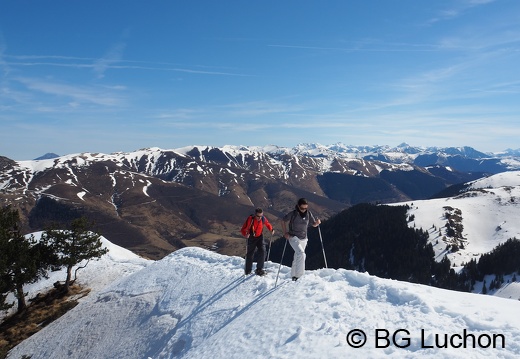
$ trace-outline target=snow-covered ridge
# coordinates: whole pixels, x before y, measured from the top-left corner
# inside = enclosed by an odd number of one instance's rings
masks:
[[[447,255],[453,265],[460,266],[468,262],[472,259],[478,259],[482,254],[492,251],[495,247],[511,238],[520,239],[520,225],[518,218],[520,211],[520,171],[511,171],[497,174],[467,183],[461,194],[452,197],[426,200],[418,200],[395,204],[399,205],[404,204],[411,206],[408,214],[413,220],[409,225],[415,228],[421,228],[429,232],[430,240],[434,247],[438,260]],[[448,214],[454,215],[452,220],[461,225],[462,233],[458,233],[455,237],[447,235]],[[454,245],[458,248],[455,250],[447,248]]]
[[[419,155],[435,155],[439,158],[444,158],[448,156],[464,156],[471,159],[499,158],[509,169],[520,168],[520,160],[516,157],[520,151],[512,151],[495,154],[486,154],[468,147],[454,148],[422,147],[413,147],[406,144],[402,144],[393,148],[389,146],[352,146],[339,143],[331,145],[309,144],[301,144],[292,148],[273,145],[263,146],[236,146],[228,145],[221,147],[201,146],[203,145],[190,146],[174,149],[162,149],[155,147],[128,152],[118,152],[110,154],[96,153],[80,153],[61,156],[57,158],[27,161],[16,161],[19,170],[27,170],[33,173],[41,172],[53,167],[57,168],[87,165],[94,162],[105,161],[117,161],[121,166],[138,167],[142,162],[143,158],[146,158],[147,164],[146,171],[152,175],[156,174],[155,170],[158,163],[169,153],[170,160],[177,156],[195,158],[197,153],[200,160],[208,160],[201,154],[206,153],[219,152],[229,156],[229,165],[244,166],[243,160],[248,156],[252,158],[271,161],[274,165],[279,156],[304,156],[314,158],[321,162],[322,171],[330,171],[334,159],[353,160],[366,159],[377,160],[394,164],[413,164]]]
[[[213,165],[224,166],[235,172],[230,175],[239,176],[240,171],[254,172],[259,176],[288,179],[291,172],[294,178],[301,180],[307,177],[307,171],[314,173],[335,172],[339,169],[347,173],[367,176],[356,169],[350,168],[340,161],[342,157],[330,152],[325,156],[314,153],[301,153],[285,148],[275,146],[257,147],[231,146],[216,147],[204,146],[192,146],[170,150],[164,150],[156,147],[137,150],[132,152],[119,152],[110,154],[96,153],[80,153],[67,155],[55,158],[29,161],[13,161],[14,165],[0,172],[0,189],[8,189],[24,187],[29,190],[32,180],[38,175],[50,170],[63,170],[70,180],[78,185],[76,170],[85,167],[98,163],[111,163],[123,170],[161,178],[167,176],[169,181],[182,182],[186,172],[197,173],[204,175],[210,175],[214,173]],[[383,164],[372,167],[366,171],[376,172],[383,169],[395,169],[412,168],[407,164]],[[359,162],[361,167],[367,168],[363,159],[352,159],[348,159]]]
[[[116,176],[130,178],[135,185],[134,175],[154,177],[161,180],[203,189],[220,196],[231,195],[229,183],[241,182],[243,188],[238,192],[244,192],[251,178],[278,181],[315,193],[320,192],[318,176],[329,173],[337,173],[369,178],[380,177],[383,171],[398,172],[410,171],[423,172],[426,176],[439,177],[448,184],[459,183],[466,174],[476,178],[476,174],[495,173],[520,169],[520,160],[513,156],[488,158],[489,154],[485,154],[468,147],[456,148],[421,148],[402,144],[394,148],[387,146],[349,146],[338,143],[333,145],[301,144],[291,148],[273,145],[265,146],[230,146],[215,147],[199,145],[166,150],[156,147],[142,149],[131,152],[118,152],[110,154],[96,153],[77,153],[49,159],[26,161],[7,161],[0,173],[0,190],[13,194],[17,192],[36,198],[53,186],[62,183],[79,188],[77,196],[83,199],[88,190],[80,181],[86,181],[92,170],[102,177],[105,173],[112,178],[112,184],[117,183]],[[401,196],[396,193],[391,199]],[[446,175],[449,171],[455,175]],[[244,196],[237,192],[236,196]],[[100,171],[101,166],[106,170]],[[384,202],[390,201],[385,197]]]
[[[511,173],[501,173],[491,176],[474,181],[469,183],[468,189],[475,189],[496,188],[505,187],[520,186],[520,172],[513,172]]]
[[[21,167],[38,171],[78,158],[86,162],[105,160],[115,160],[131,162],[143,156],[154,158],[166,152],[172,152],[178,155],[190,156],[190,152],[197,150],[201,153],[205,151],[220,150],[233,156],[252,155],[262,153],[272,155],[302,155],[312,157],[343,158],[348,159],[363,158],[370,156],[384,155],[398,163],[411,163],[418,155],[435,154],[442,156],[457,155],[475,159],[490,158],[496,157],[511,161],[511,165],[519,166],[518,160],[514,157],[520,157],[520,150],[508,150],[496,153],[486,153],[480,152],[470,147],[451,147],[447,148],[437,147],[415,147],[404,143],[396,147],[375,145],[371,146],[356,146],[339,143],[328,145],[324,145],[312,143],[303,143],[291,148],[276,145],[256,146],[245,146],[227,145],[220,147],[216,147],[200,145],[187,146],[174,149],[163,149],[156,147],[147,148],[129,152],[118,152],[110,154],[94,153],[82,153],[72,154],[50,159],[27,161],[17,161]]]
[[[282,265],[278,284],[275,288],[278,264],[267,262],[268,276],[242,276],[244,262],[242,258],[224,256],[196,248],[187,248],[178,251],[119,280],[85,299],[71,311],[14,349],[8,358],[18,358],[25,355],[37,358],[213,358],[217,359],[248,358],[404,358],[517,358],[520,354],[520,308],[516,301],[487,296],[455,292],[379,278],[354,271],[326,269],[309,271],[297,282],[290,281],[290,269]],[[354,348],[363,338],[367,340],[361,348]]]

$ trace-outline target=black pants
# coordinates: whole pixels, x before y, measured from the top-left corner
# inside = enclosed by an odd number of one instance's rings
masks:
[[[247,248],[245,266],[245,272],[250,273],[252,269],[253,262],[253,258],[256,250],[258,250],[257,263],[257,270],[263,269],[264,265],[265,257],[265,245],[263,239],[263,235],[258,236],[260,237],[256,237],[250,236],[247,240]]]

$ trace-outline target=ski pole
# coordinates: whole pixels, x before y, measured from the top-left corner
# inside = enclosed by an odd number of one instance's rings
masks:
[[[267,257],[267,261],[269,261],[270,255],[271,246],[273,239],[274,234],[272,232],[271,237],[269,243],[269,245]]]
[[[283,238],[285,239],[285,242],[283,250],[282,255],[279,266],[278,272],[276,278],[275,284],[275,288],[276,288],[279,275],[283,260],[286,247],[287,243],[287,239]]]
[[[248,248],[248,239],[246,239],[246,243],[245,248],[246,248],[245,255],[244,260],[245,258],[244,267],[244,273],[246,273],[247,256]]]
[[[318,229],[321,243],[322,249],[323,254],[325,263],[325,267],[328,268],[326,256],[325,254],[323,242],[321,232],[320,227],[318,224]]]

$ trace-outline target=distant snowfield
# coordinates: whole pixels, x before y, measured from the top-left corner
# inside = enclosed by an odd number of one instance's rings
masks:
[[[436,254],[436,259],[440,261],[446,255],[457,270],[472,259],[478,260],[481,255],[490,252],[500,244],[511,238],[520,239],[520,179],[520,171],[513,171],[498,174],[471,182],[468,191],[460,196],[438,199],[413,201],[391,205],[410,205],[408,216],[414,216],[414,220],[409,223],[409,227],[420,228],[429,232],[429,239],[432,244]],[[447,221],[445,215],[448,207],[460,211],[462,219],[464,243],[464,247],[455,252],[446,251],[447,245],[442,239],[446,231],[445,225]],[[520,282],[511,282],[511,276],[505,276],[506,283],[499,289],[488,293],[510,299],[520,300]],[[474,293],[482,292],[483,282],[475,284]],[[484,278],[488,286],[494,278],[494,274]],[[442,235],[438,235],[441,228]]]
[[[411,208],[408,213],[416,218],[410,223],[410,227],[421,228],[428,231],[438,259],[446,255],[455,266],[459,266],[492,250],[498,245],[510,238],[520,238],[520,223],[518,219],[520,214],[520,171],[503,173],[471,182],[470,190],[460,196],[440,199],[413,201],[398,204],[408,204]],[[462,219],[464,243],[464,248],[454,253],[446,253],[446,243],[441,240],[445,232],[446,219],[444,215],[447,211],[446,207],[460,210]],[[439,229],[442,229],[443,235],[439,236]]]
[[[290,280],[290,269],[282,265],[277,288],[275,282],[279,264],[268,262],[266,267],[269,272],[266,277],[243,276],[244,259],[225,256],[199,248],[187,248],[179,250],[159,261],[145,261],[111,244],[111,255],[91,264],[79,275],[85,283],[97,283],[99,287],[72,310],[11,351],[9,358],[19,358],[26,354],[34,358],[216,358],[388,358],[520,358],[520,306],[516,300],[474,294],[455,292],[379,278],[355,271],[326,269],[307,272],[297,283]],[[100,275],[104,275],[107,286],[100,290]]]

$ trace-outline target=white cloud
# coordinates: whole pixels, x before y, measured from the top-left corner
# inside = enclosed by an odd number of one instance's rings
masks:
[[[35,91],[54,96],[67,98],[72,99],[73,102],[88,103],[105,106],[116,106],[121,105],[123,101],[121,97],[116,96],[112,93],[108,93],[107,91],[101,91],[99,87],[80,86],[76,86],[44,80],[31,78],[17,78],[16,80],[26,86],[30,90]]]
[[[436,17],[432,18],[428,21],[428,24],[433,24],[437,22],[449,20],[462,16],[466,12],[470,9],[479,6],[485,5],[494,2],[498,0],[460,0],[452,3],[450,8],[446,8],[440,11]]]
[[[98,78],[103,78],[106,72],[112,65],[121,61],[123,52],[126,46],[124,43],[118,43],[113,46],[105,55],[104,57],[94,62],[94,72]]]

